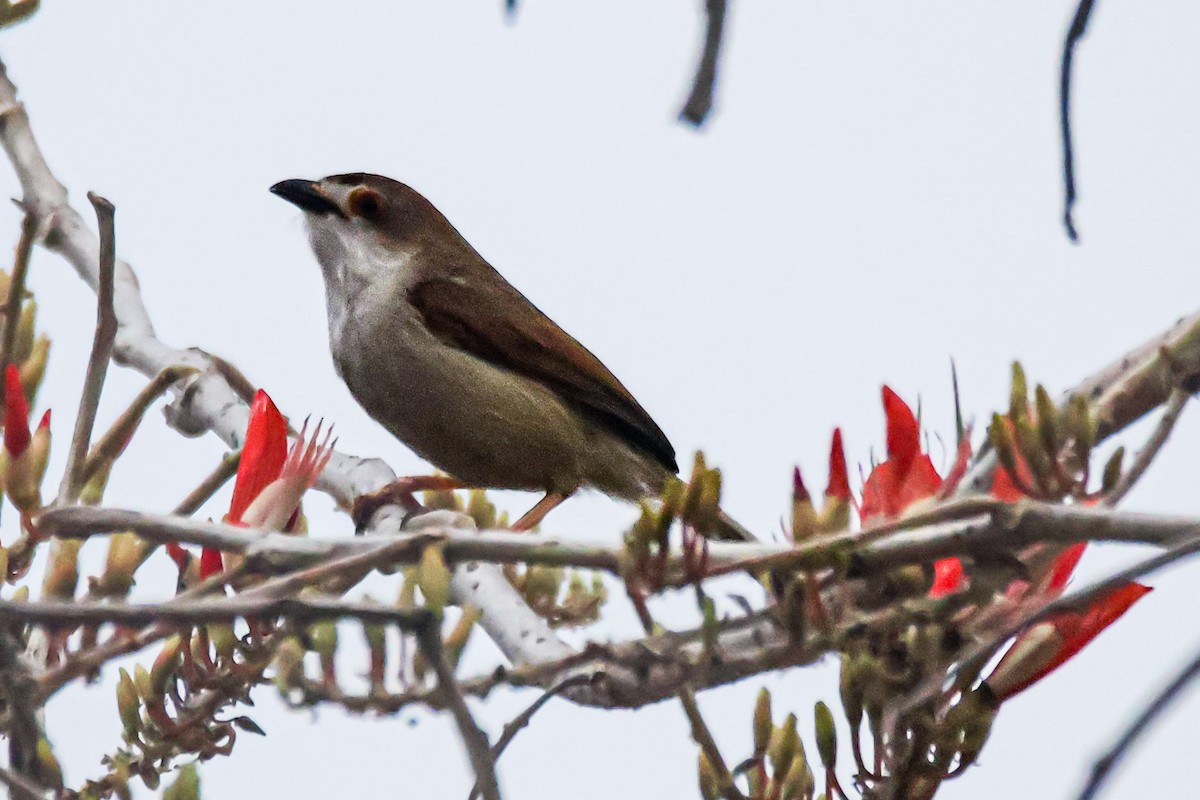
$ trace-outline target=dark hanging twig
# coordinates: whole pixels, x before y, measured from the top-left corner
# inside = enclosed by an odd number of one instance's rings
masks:
[[[1060,119],[1063,156],[1064,182],[1064,205],[1063,220],[1068,237],[1074,242],[1079,241],[1073,218],[1073,210],[1076,199],[1073,144],[1070,119],[1070,93],[1072,77],[1072,62],[1076,45],[1085,33],[1095,0],[1080,0],[1065,39],[1063,48],[1060,81]]]
[[[727,7],[727,0],[704,0],[707,17],[707,26],[703,48],[690,95],[680,113],[680,119],[698,127],[703,125],[712,107],[718,68],[718,64],[725,23]]]
[[[1097,796],[1117,765],[1131,747],[1159,715],[1168,708],[1200,673],[1200,655],[1197,655],[1175,678],[1172,682],[1159,693],[1108,751],[1094,763],[1087,783],[1076,800],[1092,800]]]

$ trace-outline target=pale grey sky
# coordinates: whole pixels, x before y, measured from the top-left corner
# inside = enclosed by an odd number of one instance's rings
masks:
[[[842,425],[853,463],[882,450],[881,382],[922,404],[930,433],[954,436],[948,359],[957,359],[966,409],[981,418],[1006,401],[1009,361],[1019,357],[1032,377],[1059,391],[1200,303],[1200,114],[1197,110],[1200,10],[1190,2],[1101,3],[1076,63],[1081,245],[1069,245],[1061,229],[1056,105],[1059,46],[1073,3],[908,0],[902,3],[734,2],[716,114],[700,135],[676,123],[701,35],[700,1],[524,2],[515,26],[503,23],[499,2],[175,4],[140,0],[47,0],[35,20],[0,36],[0,52],[22,93],[46,156],[77,202],[93,188],[117,204],[119,249],[136,269],[161,338],[231,357],[291,415],[335,419],[346,451],[384,457],[402,474],[426,468],[359,411],[332,371],[326,343],[322,288],[295,210],[266,192],[276,180],[358,170],[386,173],[425,192],[499,271],[610,364],[686,455],[701,446],[727,475],[726,507],[750,527],[777,530],[795,462],[822,485],[829,431]],[[1156,590],[1069,666],[1005,707],[978,767],[945,788],[940,798],[1066,797],[1130,713],[1200,645],[1196,582],[1187,566],[1154,579]],[[332,709],[288,714],[265,687],[252,714],[270,736],[241,736],[234,756],[201,766],[208,796],[345,796],[464,797],[470,779],[451,725],[421,710],[383,721],[350,718]],[[501,780],[510,798],[694,797],[695,751],[677,704],[608,714],[553,702],[500,761]],[[92,296],[59,260],[39,252],[32,281],[55,346],[43,397],[57,403],[58,468],[91,337]],[[184,440],[153,418],[114,473],[108,502],[163,511],[188,491],[222,452],[214,438]],[[703,694],[702,707],[732,761],[748,755],[752,698],[760,684],[772,687],[777,708],[810,720],[813,701],[836,696],[830,664]],[[64,691],[47,709],[55,744],[73,785],[99,772],[98,760],[120,737],[111,688]],[[1169,715],[1136,753],[1109,796],[1169,796],[1186,783],[1200,702],[1192,698]],[[1196,514],[1198,416],[1189,416],[1129,507]],[[593,496],[570,501],[545,528],[620,535],[631,509]],[[535,695],[500,693],[477,708],[492,735]],[[101,409],[105,421],[142,385],[138,376],[116,369]],[[314,529],[349,535],[351,524],[320,496],[307,503]],[[1127,549],[1094,548],[1079,573],[1091,577],[1132,556]],[[171,584],[171,569],[159,562],[144,571],[139,589],[149,595]],[[621,639],[636,633],[624,611],[592,634]],[[467,666],[485,670],[496,654],[480,637]],[[0,226],[15,242],[17,214],[3,207]],[[0,192],[17,195],[16,181],[3,169]],[[0,539],[15,536],[7,513]],[[519,511],[534,498],[506,498]],[[226,496],[205,511],[219,518]]]

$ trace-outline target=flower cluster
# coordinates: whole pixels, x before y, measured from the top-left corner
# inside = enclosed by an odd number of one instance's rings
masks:
[[[883,402],[887,425],[887,459],[872,470],[865,483],[859,511],[864,526],[910,512],[924,501],[949,497],[963,476],[970,453],[969,438],[962,437],[954,465],[943,480],[927,453],[921,451],[918,423],[910,407],[888,387],[883,387]],[[1151,589],[1132,582],[1105,595],[1081,611],[1061,613],[1021,633],[986,682],[998,702],[1013,696],[1058,668]],[[1017,607],[1035,607],[1061,595],[1087,546],[1080,542],[1048,554],[1040,547],[1025,559],[1031,580],[1012,581],[1005,594],[1005,600]],[[1019,452],[1011,452],[995,470],[991,494],[1003,502],[1015,502],[1027,496],[1021,489],[1037,482],[1026,458]],[[936,563],[934,580],[928,594],[933,598],[944,597],[962,589],[969,580],[958,558],[947,558]],[[992,426],[1011,431],[1014,425],[1011,418],[1002,418]]]

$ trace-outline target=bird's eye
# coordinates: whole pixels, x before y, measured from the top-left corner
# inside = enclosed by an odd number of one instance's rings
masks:
[[[365,187],[357,187],[349,193],[347,200],[349,211],[355,216],[370,220],[375,218],[379,213],[382,206],[382,199],[376,191]]]

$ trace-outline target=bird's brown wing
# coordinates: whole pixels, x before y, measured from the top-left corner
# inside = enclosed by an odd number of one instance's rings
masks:
[[[409,289],[408,297],[430,330],[443,341],[498,366],[542,383],[568,402],[593,417],[632,446],[647,453],[673,473],[678,471],[674,449],[660,428],[621,383],[592,353],[558,326],[501,277],[482,288],[447,275],[419,282]]]

